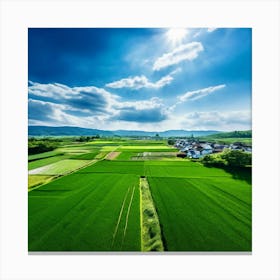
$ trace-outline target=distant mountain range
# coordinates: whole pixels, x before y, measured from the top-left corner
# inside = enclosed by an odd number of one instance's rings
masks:
[[[157,131],[148,131],[126,130],[114,130],[116,131],[102,130],[85,128],[68,126],[57,127],[45,126],[28,126],[28,135],[31,136],[94,136],[96,135],[108,137],[118,136],[125,137],[125,136],[130,137],[136,136],[141,137],[150,136],[154,136],[157,134],[161,137],[183,137],[192,135],[196,137],[201,136],[205,136],[219,133],[222,131],[206,130],[196,130],[198,131],[193,130],[189,131],[185,130],[169,130],[161,132]]]
[[[247,130],[245,131],[239,131],[225,132],[216,134],[212,134],[211,137],[212,138],[252,138],[252,130]]]

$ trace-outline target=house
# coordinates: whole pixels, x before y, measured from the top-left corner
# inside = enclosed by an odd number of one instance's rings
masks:
[[[213,153],[216,153],[221,152],[226,148],[228,147],[224,145],[215,144],[214,146]]]
[[[209,149],[204,149],[201,151],[201,155],[203,155],[203,156],[208,154],[212,154],[213,153],[213,149],[211,148]]]
[[[245,144],[240,142],[236,142],[229,145],[225,144],[216,143],[203,141],[199,141],[194,139],[177,139],[176,142],[174,146],[180,150],[180,153],[184,153],[187,157],[192,158],[199,158],[209,154],[222,152],[226,149],[238,150],[251,153],[252,149],[251,145]]]
[[[244,146],[243,149],[244,152],[252,153],[252,147],[250,146]]]
[[[213,149],[210,144],[206,143],[207,144],[201,144],[201,145],[203,149],[201,152],[202,155],[205,155],[213,153]]]
[[[185,152],[189,150],[191,147],[188,145],[186,146],[179,151],[184,152]]]
[[[197,159],[201,157],[201,155],[200,151],[190,150],[187,152],[187,156],[190,158]]]

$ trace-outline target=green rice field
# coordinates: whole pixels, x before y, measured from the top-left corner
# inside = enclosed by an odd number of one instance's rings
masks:
[[[88,175],[72,174],[29,192],[29,251],[36,251],[139,251],[141,247],[140,236],[139,193],[138,179],[136,175],[102,174]]]
[[[220,177],[219,179],[205,178],[194,179],[192,178],[168,178],[150,177],[149,182],[154,200],[157,207],[159,218],[161,222],[165,245],[165,248],[169,251],[251,251],[251,193],[250,186],[241,182],[233,182],[233,179]]]
[[[28,251],[82,251],[95,252],[130,251],[139,252],[144,251],[217,252],[252,252],[252,187],[249,179],[250,173],[242,177],[220,168],[206,167],[200,163],[176,157],[176,149],[169,146],[163,141],[117,140],[102,139],[85,143],[61,146],[54,151],[30,156],[28,166],[29,171],[28,214]],[[111,151],[119,152],[116,158],[109,160],[104,158]],[[148,227],[149,221],[158,226]]]

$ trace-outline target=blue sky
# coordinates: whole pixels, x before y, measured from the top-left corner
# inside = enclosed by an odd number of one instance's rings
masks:
[[[251,86],[252,72],[251,65],[252,47],[251,28],[230,28],[112,28],[30,28],[28,34],[28,116],[30,125],[75,126],[112,130],[119,129],[161,131],[172,129],[199,130],[218,130],[227,131],[251,129]]]

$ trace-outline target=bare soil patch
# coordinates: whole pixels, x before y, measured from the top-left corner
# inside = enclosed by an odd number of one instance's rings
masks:
[[[110,152],[106,157],[106,159],[111,160],[115,159],[121,152]]]

